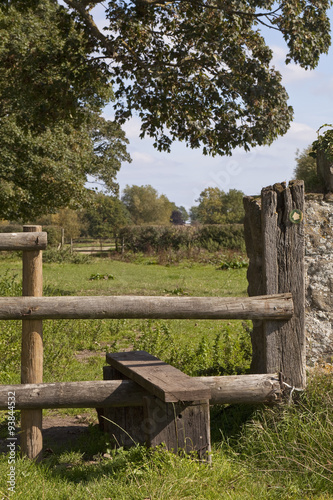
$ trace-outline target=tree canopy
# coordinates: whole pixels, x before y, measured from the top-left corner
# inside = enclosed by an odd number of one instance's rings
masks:
[[[171,212],[170,222],[175,225],[184,225],[189,218],[189,215],[184,206],[179,206],[181,207],[177,207]]]
[[[158,224],[165,225],[169,224],[172,211],[176,209],[175,204],[169,201],[165,195],[159,195],[156,189],[154,189],[151,185],[141,186],[134,185],[130,186],[127,185],[123,192],[122,198],[121,199],[131,216],[133,224],[139,225],[144,224]]]
[[[85,228],[83,232],[94,238],[109,238],[115,234],[120,227],[131,223],[131,219],[130,215],[127,211],[125,206],[116,196],[108,196],[102,193],[96,193],[94,197],[94,202],[90,206],[83,210],[81,217],[83,227]]]
[[[322,190],[323,186],[321,181],[317,173],[317,166],[316,159],[309,155],[312,151],[312,145],[310,145],[302,151],[297,150],[295,160],[296,162],[296,166],[294,170],[294,174],[296,179],[304,180],[305,190],[307,192],[316,192]]]
[[[243,200],[244,192],[232,188],[228,193],[226,193],[218,188],[208,187],[200,193],[200,196],[198,200],[199,204],[197,207],[192,207],[191,211],[192,217],[190,218],[204,224],[219,224],[242,223],[244,216]]]
[[[141,136],[152,136],[158,150],[168,150],[175,139],[183,141],[192,148],[202,147],[205,154],[230,154],[235,147],[240,146],[246,149],[256,145],[268,144],[288,130],[293,115],[292,108],[287,104],[288,96],[281,82],[281,74],[270,66],[272,51],[266,43],[261,28],[267,26],[282,33],[288,48],[286,63],[293,61],[310,70],[316,66],[322,53],[327,53],[330,43],[330,26],[327,11],[331,4],[330,0],[286,0],[277,5],[271,0],[111,0],[101,3],[97,1],[64,0],[74,17],[87,32],[99,53],[110,60],[109,69],[115,89],[116,120],[121,124],[136,112],[142,120]],[[93,6],[104,8],[106,30],[99,29],[93,18]]]
[[[327,52],[331,41],[327,11],[331,4],[331,0],[286,0],[277,6],[272,0],[107,0],[103,3],[96,0],[0,0],[0,216],[4,218],[29,218],[83,201],[87,191],[84,186],[89,174],[102,182],[110,192],[116,191],[115,177],[122,161],[130,160],[125,148],[126,141],[120,125],[136,113],[141,119],[141,137],[151,136],[158,150],[169,151],[173,140],[183,141],[191,148],[202,148],[205,154],[230,154],[236,146],[248,149],[252,146],[268,144],[288,130],[293,114],[279,72],[271,66],[272,51],[266,43],[261,28],[269,26],[283,35],[289,50],[285,63],[293,61],[305,68],[315,68],[321,54]],[[101,109],[114,98],[115,122],[107,122],[100,117]],[[104,11],[104,29],[97,25],[93,17],[96,5]]]
[[[122,161],[130,160],[126,150],[126,137],[117,123],[103,119],[100,115],[102,109],[113,97],[108,66],[92,56],[95,44],[87,31],[71,18],[67,10],[51,0],[19,1],[0,1],[0,217],[12,219],[30,219],[41,214],[53,212],[68,205],[77,205],[84,200],[87,193],[85,185],[89,175],[103,183],[106,189],[112,192],[118,190],[114,179]]]

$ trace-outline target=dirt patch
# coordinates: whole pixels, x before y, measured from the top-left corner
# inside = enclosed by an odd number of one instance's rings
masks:
[[[87,350],[81,350],[83,351],[79,351],[74,354],[75,359],[79,361],[80,362],[84,363],[88,362],[89,358],[93,357],[97,357],[104,358],[105,360],[106,353],[104,352],[99,352]]]
[[[92,421],[91,415],[87,414],[81,414],[74,416],[63,416],[59,415],[51,416],[47,416],[43,418],[43,440],[44,448],[51,448],[55,445],[58,447],[65,445],[69,448],[79,437],[88,432],[89,423],[97,423],[97,413],[96,416],[96,421]]]
[[[47,453],[53,452],[52,447],[58,448],[63,447],[70,449],[73,444],[83,435],[88,433],[88,428],[90,424],[98,424],[97,413],[95,419],[89,414],[83,413],[79,415],[55,415],[43,417],[43,451]],[[7,453],[8,449],[7,446],[8,442],[6,438],[0,438],[0,453]],[[20,428],[17,428],[17,447],[20,443]]]

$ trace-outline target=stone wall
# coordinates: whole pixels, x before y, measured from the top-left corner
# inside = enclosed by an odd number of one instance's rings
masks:
[[[307,354],[307,365],[324,362],[333,362],[333,201],[319,194],[308,194],[305,199],[305,255],[306,289],[306,318]]]

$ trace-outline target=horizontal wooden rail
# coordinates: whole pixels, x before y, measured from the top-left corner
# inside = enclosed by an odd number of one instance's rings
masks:
[[[0,410],[8,410],[8,395],[13,396],[15,393],[15,409],[80,408],[91,408],[137,406],[143,406],[143,397],[150,394],[131,380],[105,380],[103,381],[92,381],[53,383],[6,385],[0,386]],[[280,399],[282,392],[278,374],[258,374],[252,375],[205,377],[194,377],[194,380],[202,382],[210,388],[211,392],[210,404],[253,403],[273,403]]]
[[[0,233],[0,250],[11,251],[17,251],[22,250],[26,251],[39,250],[45,250],[47,246],[47,232],[23,232],[21,233]]]
[[[0,319],[8,320],[29,319],[121,319],[125,318],[164,319],[265,319],[286,320],[291,318],[293,314],[293,302],[291,294],[283,294],[241,298],[237,297],[224,298],[208,297],[188,297],[128,296],[107,296],[31,297],[8,297],[0,298]]]

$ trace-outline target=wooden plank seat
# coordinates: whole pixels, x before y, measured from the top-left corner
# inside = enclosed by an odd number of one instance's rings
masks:
[[[127,352],[110,353],[105,356],[108,363],[121,373],[137,383],[150,393],[156,396],[164,402],[197,401],[211,398],[211,392],[207,385],[195,380],[174,367],[165,363],[159,359],[145,351],[133,351]]]
[[[106,355],[106,360],[111,366],[104,368],[104,379],[120,379],[129,378],[148,391],[150,395],[143,398],[143,407],[106,408],[99,410],[100,420],[103,424],[104,430],[109,433],[119,446],[129,446],[138,443],[153,447],[162,445],[168,450],[176,453],[181,450],[187,453],[194,453],[201,459],[210,461],[210,426],[209,401],[211,394],[209,387],[144,351],[134,351],[130,352],[112,353]]]

